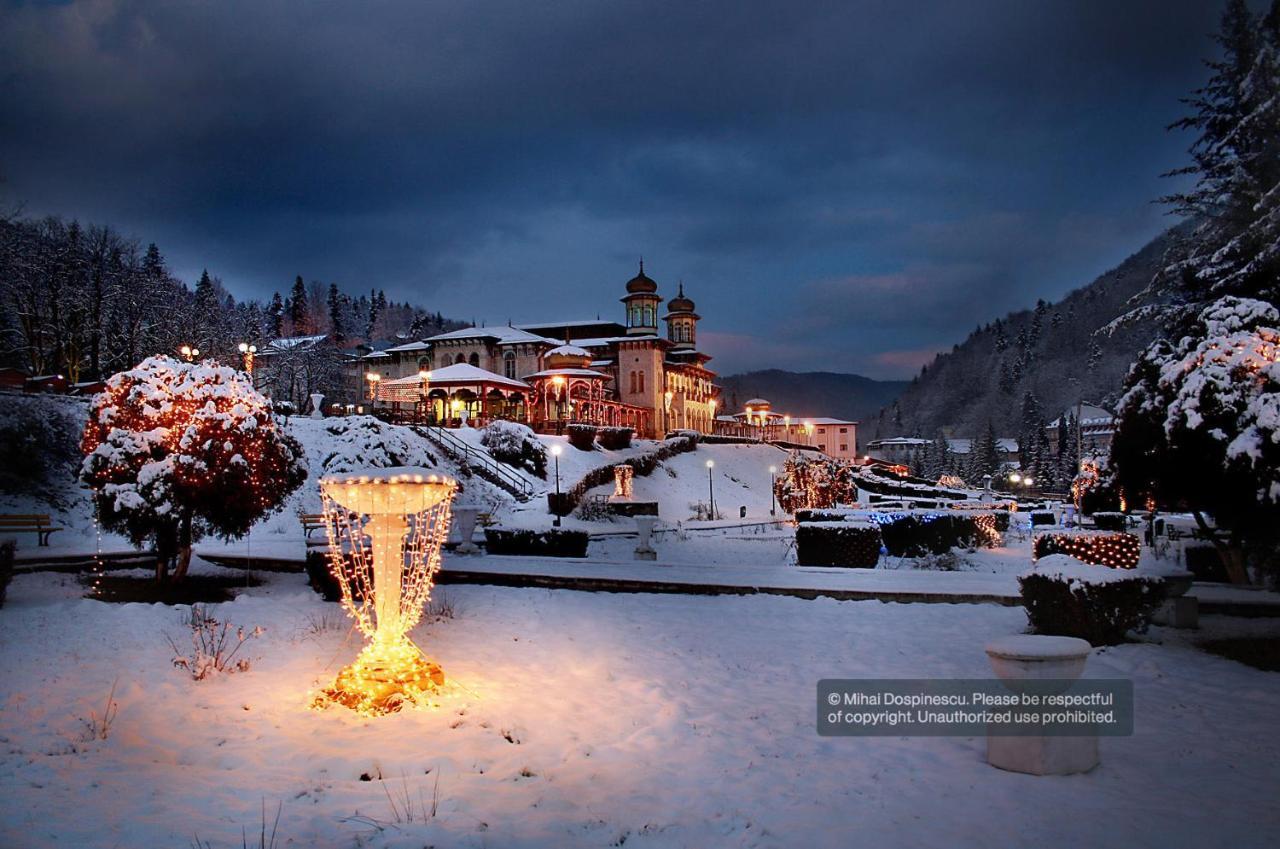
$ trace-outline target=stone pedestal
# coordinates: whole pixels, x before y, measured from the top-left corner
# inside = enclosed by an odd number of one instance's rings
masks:
[[[644,515],[639,515],[634,517],[637,526],[638,536],[638,543],[634,553],[634,558],[640,560],[655,561],[657,554],[651,545],[651,537],[652,531],[657,521],[656,517]]]
[[[455,550],[461,554],[469,554],[478,552],[479,548],[472,540],[480,511],[479,508],[463,506],[453,508],[453,515],[459,534],[459,544]]]
[[[991,641],[985,648],[993,670],[1011,691],[1020,693],[1019,682],[1061,679],[1063,690],[1083,672],[1091,647],[1088,642],[1075,638],[1028,635],[1017,635]],[[1035,775],[1061,775],[1087,772],[1099,763],[1097,734],[1085,736],[987,736],[987,759],[991,765],[1001,769]]]
[[[1198,628],[1198,599],[1184,595],[1190,588],[1194,577],[1192,573],[1183,571],[1164,575],[1166,599],[1154,613],[1152,618],[1155,623],[1178,628]]]
[[[310,418],[323,418],[322,405],[325,396],[320,393],[314,393],[310,395],[311,407]]]

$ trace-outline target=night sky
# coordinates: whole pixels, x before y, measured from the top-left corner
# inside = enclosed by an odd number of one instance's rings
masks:
[[[300,274],[355,291],[377,287],[458,318],[495,323],[622,316],[618,298],[640,255],[668,298],[681,277],[704,318],[699,344],[723,374],[753,368],[827,369],[901,378],[999,313],[1060,296],[1112,266],[1172,222],[1152,200],[1176,185],[1158,174],[1184,163],[1189,138],[1163,129],[1184,112],[1177,99],[1202,82],[1220,5],[1210,0],[867,2],[420,2],[102,2],[0,4],[0,165],[6,204],[114,226],[164,249],[175,271],[190,282],[206,265],[238,297],[265,297]]]

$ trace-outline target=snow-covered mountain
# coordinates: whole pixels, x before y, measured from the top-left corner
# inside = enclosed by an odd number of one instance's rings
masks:
[[[932,437],[944,427],[957,436],[974,436],[984,431],[989,420],[1000,435],[1015,435],[1022,429],[1023,407],[1029,393],[1046,419],[1051,420],[1081,400],[1113,408],[1128,369],[1138,353],[1161,333],[1153,318],[1110,325],[1155,296],[1142,295],[1176,239],[1177,229],[1166,231],[1113,269],[1055,303],[1041,301],[1036,308],[1008,314],[979,329],[951,351],[940,355],[916,376],[899,396],[864,423],[866,439],[908,435]]]

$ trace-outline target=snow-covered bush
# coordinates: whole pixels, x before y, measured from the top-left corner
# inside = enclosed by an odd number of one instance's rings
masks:
[[[1149,347],[1130,370],[1110,458],[1116,480],[1129,504],[1145,504],[1149,499],[1162,506],[1178,506],[1211,517],[1230,537],[1219,545],[1224,564],[1235,582],[1248,582],[1244,551],[1251,544],[1265,548],[1280,541],[1280,312],[1266,301],[1224,296],[1202,311],[1188,333],[1173,345],[1160,341]]]
[[[857,568],[876,568],[881,548],[881,531],[875,524],[866,522],[816,522],[799,524],[796,531],[797,565]]]
[[[185,576],[193,544],[210,532],[226,539],[241,536],[258,520],[281,507],[286,497],[300,486],[308,474],[299,443],[276,427],[266,399],[255,391],[246,373],[214,364],[185,363],[159,355],[109,379],[103,392],[94,398],[82,440],[82,480],[92,488],[103,527],[125,534],[136,545],[152,542],[158,554],[157,578],[164,578],[173,563],[175,581]]]
[[[1136,535],[1124,532],[1109,532],[1063,531],[1039,534],[1035,539],[1033,547],[1033,558],[1037,560],[1056,555],[1066,555],[1084,563],[1119,569],[1136,569],[1141,551],[1141,541]]]
[[[1029,512],[1029,521],[1032,526],[1054,526],[1057,522],[1057,516],[1051,511],[1044,511],[1038,510]]]
[[[1124,531],[1128,526],[1128,518],[1124,513],[1107,511],[1109,512],[1096,512],[1091,515],[1095,526],[1098,530],[1107,531]]]
[[[597,431],[596,426],[584,424],[572,424],[567,427],[568,442],[574,447],[583,451],[594,451],[594,442]]]
[[[203,605],[193,605],[184,623],[190,630],[191,647],[189,651],[182,650],[171,636],[165,635],[174,652],[173,665],[188,671],[194,680],[203,680],[215,674],[249,671],[251,660],[247,657],[237,657],[245,643],[261,635],[265,629],[257,626],[249,630],[225,620],[219,620],[212,616]]]
[[[497,461],[518,468],[523,468],[540,478],[546,478],[546,449],[538,439],[531,428],[515,422],[500,420],[495,420],[488,425],[481,434],[480,441]]]
[[[48,395],[6,395],[0,403],[0,491],[46,495],[50,501],[56,502],[75,486],[66,485],[74,475],[81,459],[78,449],[86,408],[85,400]]]
[[[1044,557],[1032,569],[1019,577],[1022,599],[1029,621],[1038,634],[1079,637],[1096,646],[1118,644],[1130,630],[1145,631],[1152,614],[1165,597],[1163,579],[1138,575],[1134,572],[1084,564],[1065,555],[1058,554]]]
[[[368,468],[389,468],[405,466],[432,469],[438,468],[439,462],[426,441],[408,428],[383,422],[368,415],[330,419],[324,427],[333,438],[330,448],[322,460],[323,474],[340,474]]]
[[[627,427],[604,427],[599,430],[598,437],[601,447],[607,450],[622,450],[630,447],[634,434],[634,429]]]
[[[506,555],[573,557],[586,557],[589,540],[588,534],[584,531],[553,528],[541,531],[535,530],[486,528],[484,532],[486,540],[486,550],[489,554]]]
[[[987,519],[980,518],[992,514],[962,513],[923,514],[911,513],[879,515],[877,521],[887,554],[897,557],[919,557],[944,554],[954,548],[972,549],[979,547],[992,547],[999,541],[994,517]]]

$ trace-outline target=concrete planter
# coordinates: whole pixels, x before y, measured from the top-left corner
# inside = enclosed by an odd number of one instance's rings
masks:
[[[454,507],[453,512],[454,520],[459,533],[460,541],[456,551],[461,554],[469,554],[478,552],[479,548],[472,540],[480,511],[479,507]]]
[[[993,640],[985,647],[992,669],[1012,692],[1021,692],[1019,682],[1053,680],[1064,682],[1057,690],[1064,691],[1083,673],[1091,647],[1087,641],[1070,637],[1016,635]],[[1035,775],[1062,775],[1087,772],[1099,763],[1097,736],[1092,735],[1081,737],[1035,736],[989,736],[987,742],[987,759],[991,765],[1001,769]]]

